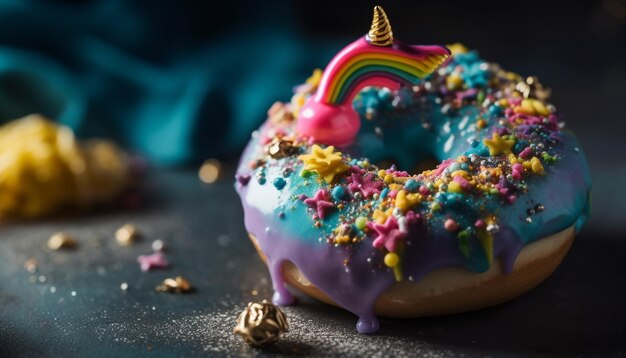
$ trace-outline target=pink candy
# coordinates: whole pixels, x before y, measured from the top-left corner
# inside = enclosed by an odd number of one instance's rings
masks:
[[[331,105],[315,101],[313,97],[308,99],[300,112],[297,123],[297,132],[312,139],[318,143],[337,146],[345,146],[352,143],[360,128],[360,119],[358,114],[353,108],[351,103],[339,105]]]
[[[447,219],[444,223],[444,226],[445,230],[452,232],[457,230],[458,229],[458,225],[455,220],[451,219]]]
[[[521,180],[522,178],[523,169],[523,165],[519,163],[517,163],[512,166],[512,178],[516,180]]]
[[[468,189],[470,188],[470,184],[468,180],[467,180],[463,177],[459,175],[456,175],[453,180],[458,183],[460,184],[463,189]]]

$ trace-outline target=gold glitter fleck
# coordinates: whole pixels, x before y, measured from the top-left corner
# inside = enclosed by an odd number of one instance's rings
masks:
[[[221,164],[219,160],[213,159],[207,159],[202,165],[199,170],[199,177],[202,182],[209,184],[216,182],[219,178],[221,169]]]
[[[260,347],[272,344],[279,340],[282,334],[288,331],[288,325],[286,316],[281,309],[264,299],[261,303],[249,303],[242,313],[238,317],[236,326],[232,333],[239,335],[248,344],[252,346]]]
[[[77,244],[76,240],[70,235],[63,232],[59,232],[52,235],[48,240],[47,245],[49,249],[53,250],[57,250],[65,248],[76,248]]]

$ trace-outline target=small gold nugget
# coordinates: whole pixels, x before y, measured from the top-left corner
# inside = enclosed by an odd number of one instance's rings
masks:
[[[159,292],[187,293],[192,291],[192,288],[188,280],[181,276],[178,276],[174,278],[168,278],[164,280],[162,284],[158,285],[155,289]]]
[[[48,248],[52,250],[57,250],[65,248],[76,248],[77,244],[76,240],[70,235],[63,232],[59,232],[54,234],[48,239],[47,244]]]
[[[250,303],[238,317],[237,324],[232,333],[239,335],[248,344],[252,346],[260,347],[272,344],[279,340],[282,334],[288,331],[288,325],[285,313],[279,308],[265,299],[260,303]]]
[[[124,246],[129,246],[133,244],[137,240],[138,236],[138,232],[135,226],[131,224],[127,224],[115,231],[115,237],[119,245]]]
[[[297,153],[298,149],[299,148],[295,147],[293,141],[280,138],[274,138],[268,145],[266,148],[266,153],[270,156],[275,159],[279,159],[284,158]]]

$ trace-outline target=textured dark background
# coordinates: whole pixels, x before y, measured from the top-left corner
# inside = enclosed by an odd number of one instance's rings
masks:
[[[145,204],[139,210],[105,212],[0,226],[0,356],[114,356],[267,355],[276,353],[295,355],[427,355],[431,356],[626,355],[626,310],[623,304],[626,248],[626,164],[625,117],[626,89],[626,0],[564,2],[381,2],[390,17],[395,35],[410,43],[464,43],[505,68],[526,75],[535,74],[554,91],[552,101],[565,116],[568,127],[579,136],[591,165],[594,184],[592,217],[558,271],[536,290],[510,303],[477,312],[445,317],[408,320],[382,320],[381,332],[373,337],[356,334],[354,315],[311,300],[287,309],[292,330],[281,343],[267,350],[250,349],[230,334],[236,315],[248,301],[271,297],[270,278],[245,237],[241,208],[231,183],[232,167],[251,129],[258,125],[274,99],[288,100],[292,85],[307,77],[312,67],[323,67],[340,47],[368,30],[373,2],[224,3],[185,1],[157,4],[151,1],[1,2],[0,55],[16,48],[63,66],[89,95],[86,115],[75,117],[78,134],[114,137],[129,148],[146,155],[156,166],[148,173],[144,187]],[[209,86],[199,110],[182,110],[179,118],[155,118],[151,126],[132,126],[134,116],[161,113],[136,110],[150,101],[180,104],[176,89],[153,98],[143,91],[171,78],[183,83],[193,77],[207,78]],[[0,75],[0,120],[36,111],[55,115],[42,93],[20,92],[20,82]],[[140,273],[136,255],[148,253],[153,239],[165,240],[172,265],[168,270]],[[208,156],[221,158],[226,164],[222,181],[211,186],[198,182],[193,164]],[[152,289],[161,279],[179,274],[186,276],[197,289],[190,295],[158,294]],[[77,236],[80,246],[73,252],[49,252],[44,245],[50,234],[61,229]],[[130,249],[117,246],[112,235],[116,228],[127,222],[136,223],[144,239]],[[83,56],[73,44],[86,36],[116,50]],[[133,71],[144,68],[160,69],[149,73],[150,82],[135,84]],[[30,256],[39,260],[39,271],[32,276],[21,266]],[[170,120],[188,124],[189,133],[162,128]],[[180,71],[192,57],[199,72]],[[107,56],[114,52],[130,56],[133,62]],[[258,44],[256,57],[247,54],[251,42]],[[163,169],[160,164],[182,165],[180,170]],[[92,56],[111,66],[95,66]],[[119,287],[123,281],[131,286],[125,294]]]

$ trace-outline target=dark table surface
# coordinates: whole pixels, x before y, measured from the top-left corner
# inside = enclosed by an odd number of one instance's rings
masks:
[[[278,344],[264,350],[250,348],[232,333],[237,315],[248,302],[271,297],[271,282],[267,271],[246,237],[240,205],[229,178],[212,185],[200,183],[194,170],[184,171],[156,171],[149,173],[145,191],[151,202],[144,209],[7,225],[0,229],[0,356],[118,356],[265,355],[274,354],[297,355],[497,356],[558,355],[626,355],[626,312],[623,293],[626,246],[617,234],[597,234],[592,223],[579,235],[571,251],[555,274],[533,291],[511,302],[480,311],[443,317],[402,320],[382,319],[380,332],[371,336],[358,334],[355,329],[356,317],[348,312],[299,296],[300,304],[285,309],[291,329]],[[165,241],[171,267],[143,274],[136,261],[138,255],[152,252],[151,243],[157,239]],[[165,278],[178,275],[187,277],[197,290],[187,295],[155,292],[154,287]],[[119,247],[114,238],[115,229],[128,222],[134,223],[142,233],[142,240],[130,247]],[[73,251],[52,251],[46,248],[47,238],[56,231],[70,232],[80,243]],[[22,266],[29,257],[38,260],[38,271],[32,275]],[[119,287],[125,281],[130,286],[126,292]]]

